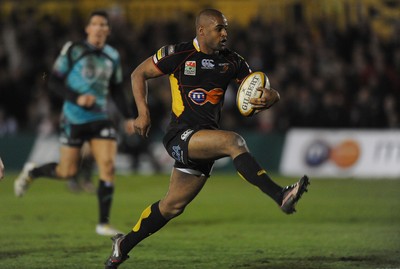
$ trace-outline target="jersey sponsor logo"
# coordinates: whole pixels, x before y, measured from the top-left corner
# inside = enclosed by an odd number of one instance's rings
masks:
[[[183,134],[182,132],[181,139],[181,140],[186,141],[190,134],[193,133],[194,130],[190,129],[187,129]]]
[[[185,63],[184,74],[187,75],[193,76],[196,75],[196,61],[186,61]]]
[[[199,105],[203,105],[208,102],[212,104],[218,104],[222,98],[224,93],[223,89],[218,88],[207,91],[203,89],[199,88],[198,88],[189,92],[188,96],[195,104]]]
[[[101,94],[106,94],[107,88],[104,87],[104,83],[111,78],[113,71],[113,62],[108,58],[103,58],[101,61],[97,60],[95,56],[92,54],[87,56],[83,60],[83,65],[81,68],[80,73],[81,79],[85,80],[87,83],[91,83],[93,89]]]
[[[215,66],[214,61],[215,60],[209,59],[204,59],[200,62],[202,63],[202,67],[200,68],[205,69],[214,69]]]

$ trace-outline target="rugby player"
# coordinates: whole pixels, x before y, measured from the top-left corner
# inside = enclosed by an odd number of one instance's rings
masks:
[[[112,253],[105,263],[105,269],[115,269],[129,257],[128,253],[142,240],[158,231],[172,219],[182,214],[185,208],[199,193],[209,177],[215,160],[227,156],[231,158],[239,175],[272,198],[283,211],[288,214],[293,213],[297,202],[303,193],[307,190],[308,180],[307,176],[302,177],[297,183],[283,188],[271,180],[267,173],[257,162],[250,153],[245,141],[240,135],[231,131],[226,131],[219,128],[220,115],[226,89],[231,81],[236,80],[239,84],[251,71],[245,60],[240,56],[226,47],[228,22],[220,11],[213,9],[205,9],[196,17],[196,37],[193,41],[163,47],[139,65],[133,72],[131,76],[133,94],[138,110],[138,116],[134,122],[134,132],[147,138],[151,124],[150,113],[147,102],[147,89],[146,80],[168,74],[172,93],[172,107],[171,120],[163,141],[166,149],[175,162],[170,179],[170,185],[165,197],[144,209],[137,223],[127,235],[119,234],[113,237]],[[251,102],[256,109],[266,109],[269,101],[265,98],[254,98]]]
[[[14,189],[16,196],[20,197],[24,195],[31,183],[42,177],[58,179],[69,179],[76,175],[80,158],[81,148],[85,141],[89,142],[93,156],[99,169],[99,184],[97,190],[97,194],[99,206],[99,220],[96,226],[96,233],[109,236],[119,232],[109,224],[109,220],[114,190],[114,169],[117,150],[116,135],[116,129],[110,119],[107,106],[108,94],[112,97],[126,119],[125,126],[128,133],[133,133],[133,112],[125,101],[122,84],[123,80],[122,68],[118,51],[105,42],[111,30],[107,13],[103,11],[95,11],[90,16],[85,29],[87,35],[86,40],[79,42],[66,42],[55,62],[49,81],[49,88],[56,93],[64,98],[60,127],[61,131],[60,139],[61,145],[59,163],[49,163],[38,166],[32,163],[26,163],[21,173],[14,183]]]

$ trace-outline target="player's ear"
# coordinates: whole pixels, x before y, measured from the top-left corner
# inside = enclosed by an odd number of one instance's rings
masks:
[[[197,31],[197,35],[202,36],[204,36],[204,27],[203,26],[199,26]]]

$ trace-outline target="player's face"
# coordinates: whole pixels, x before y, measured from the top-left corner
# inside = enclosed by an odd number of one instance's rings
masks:
[[[110,32],[110,28],[108,24],[108,20],[102,16],[94,15],[90,20],[87,26],[86,25],[87,40],[89,43],[97,47],[101,47],[105,44],[107,37],[108,36]]]
[[[204,39],[206,48],[204,48],[206,53],[208,52],[213,53],[222,50],[226,48],[227,36],[227,31],[228,23],[226,18],[223,15],[219,17],[214,17],[210,19],[210,23],[204,28]]]

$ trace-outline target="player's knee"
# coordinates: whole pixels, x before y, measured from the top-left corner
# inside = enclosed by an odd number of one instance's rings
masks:
[[[106,160],[99,163],[99,169],[104,171],[108,174],[112,175],[113,174],[115,169],[115,165],[113,160]]]
[[[228,143],[228,144],[231,149],[231,151],[243,151],[247,149],[247,147],[245,139],[243,137],[236,133],[232,132],[229,139],[230,143]]]
[[[56,172],[58,177],[60,178],[67,179],[74,177],[77,173],[77,168],[73,167],[74,168],[70,168],[65,170],[57,170],[57,172]]]

